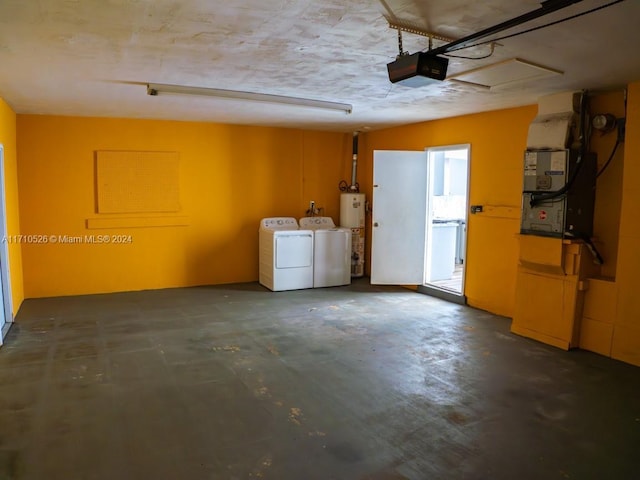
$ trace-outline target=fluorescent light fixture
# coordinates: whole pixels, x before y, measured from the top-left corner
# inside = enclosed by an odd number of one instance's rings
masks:
[[[319,100],[295,97],[230,90],[211,88],[186,86],[165,84],[153,84],[151,83],[147,85],[147,95],[156,96],[162,94],[175,94],[196,95],[238,100],[258,101],[278,104],[291,105],[314,108],[342,111],[348,114],[352,113],[352,105],[350,104]]]

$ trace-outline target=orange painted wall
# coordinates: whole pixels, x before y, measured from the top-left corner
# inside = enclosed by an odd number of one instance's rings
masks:
[[[16,133],[16,115],[8,104],[0,97],[0,142],[4,147],[4,173],[7,214],[7,234],[14,235],[21,233],[18,197],[17,162]],[[11,243],[9,247],[9,270],[11,285],[13,315],[15,316],[24,298],[22,256],[20,243]]]
[[[616,280],[617,290],[617,299],[616,312],[612,312],[615,317],[611,350],[612,357],[640,366],[640,296],[638,292],[638,277],[640,270],[640,224],[638,217],[640,206],[640,82],[629,84],[627,111],[627,130],[624,148],[624,167],[622,187],[622,200]]]
[[[625,161],[625,147],[623,143],[617,150],[608,167],[597,180],[594,225],[594,240],[598,249],[604,260],[604,264],[599,267],[599,274],[594,278],[589,279],[588,286],[584,296],[584,309],[580,329],[580,348],[611,357],[613,338],[617,314],[617,295],[618,287],[617,276],[619,259],[618,255],[620,243],[621,208],[623,197],[623,173]],[[611,113],[620,118],[625,117],[625,99],[623,90],[598,94],[591,99],[590,108],[592,114]],[[617,131],[602,133],[594,130],[591,137],[591,150],[597,153],[599,172],[611,155],[617,136]]]
[[[26,298],[252,281],[258,278],[258,225],[261,218],[271,216],[303,216],[311,199],[337,220],[339,213],[338,181],[346,175],[350,150],[350,135],[287,129],[184,122],[18,115],[19,181],[23,234],[82,236],[88,234],[131,235],[132,243],[123,245],[57,244],[23,244],[24,288]],[[86,230],[86,219],[105,216],[95,214],[95,154],[97,150],[175,151],[180,153],[180,185],[182,209],[178,214],[188,217],[188,226],[175,226]]]
[[[16,310],[23,298],[250,281],[257,280],[257,224],[261,217],[276,215],[303,216],[311,199],[337,220],[339,216],[338,181],[351,178],[351,134],[182,122],[17,115],[0,101],[0,139],[5,145],[10,233],[53,235],[126,234],[133,236],[131,245],[49,245],[25,244],[11,247],[13,293]],[[433,146],[471,143],[470,203],[498,207],[495,214],[469,215],[466,294],[471,305],[507,316],[513,316],[517,260],[522,159],[529,124],[536,114],[536,105],[362,133],[357,177],[362,189],[371,200],[373,149],[421,150]],[[602,300],[613,306],[611,330],[592,329],[589,340],[595,345],[607,344],[606,334],[611,338],[611,356],[640,365],[640,311],[636,276],[640,268],[640,229],[635,218],[640,208],[640,135],[640,82],[629,87],[626,143],[598,184],[595,235],[601,240],[608,265],[602,270],[607,283],[586,293],[586,303],[600,312]],[[86,218],[95,218],[95,150],[179,151],[182,212],[188,219],[188,226],[132,228],[99,231],[85,229]],[[597,97],[592,105],[593,113],[611,112],[618,115],[622,100],[619,92]],[[613,137],[595,138],[591,145],[598,151],[600,166],[606,159]],[[367,254],[369,258],[371,224],[367,217]],[[16,152],[20,152],[16,185],[15,178]],[[19,190],[20,216],[16,205]]]
[[[412,125],[368,133],[364,137],[365,153],[362,157],[360,183],[370,200],[372,192],[372,166],[373,150],[422,150],[427,147],[471,143],[470,204],[512,208],[518,215],[491,216],[484,214],[470,215],[468,228],[466,293],[470,305],[508,316],[513,315],[518,247],[516,237],[519,227],[522,157],[529,125],[538,110],[535,106],[491,112]],[[640,302],[637,292],[637,275],[640,270],[640,229],[636,219],[640,206],[640,168],[637,160],[640,156],[640,82],[629,86],[626,143],[618,151],[607,170],[597,181],[594,235],[605,261],[600,271],[600,277],[585,294],[585,318],[582,323],[584,347],[640,366]],[[620,118],[625,115],[623,91],[596,94],[591,101],[591,113],[612,113]],[[604,135],[594,131],[590,148],[597,153],[599,167],[603,166],[610,154],[616,137],[615,131]],[[370,222],[368,223],[368,238],[370,247]],[[508,208],[499,208],[499,212],[508,212]]]
[[[594,216],[594,235],[596,244],[604,260],[600,273],[602,278],[614,281],[616,276],[619,235],[620,213],[622,198],[622,183],[624,152],[624,145],[620,145],[608,167],[597,180],[596,191],[596,202]],[[625,116],[624,94],[622,90],[592,96],[590,103],[590,109],[592,114],[610,113],[621,119]],[[617,131],[603,133],[594,130],[591,137],[591,150],[597,154],[598,164],[598,170],[602,168],[610,156],[617,137]]]
[[[417,124],[367,133],[364,140],[360,184],[370,200],[372,192],[372,163],[374,150],[423,150],[428,147],[471,143],[470,184],[470,203],[498,207],[495,215],[484,213],[469,216],[467,250],[466,281],[465,293],[470,305],[510,317],[514,309],[515,284],[518,250],[516,235],[519,231],[519,215],[521,200],[522,176],[522,161],[529,125],[537,111],[536,105],[519,108],[490,112]],[[368,252],[370,247],[370,222],[368,228]]]

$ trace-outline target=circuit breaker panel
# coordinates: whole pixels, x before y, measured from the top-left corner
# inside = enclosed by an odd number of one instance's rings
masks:
[[[566,234],[577,237],[591,237],[593,232],[593,218],[595,198],[595,184],[597,167],[595,154],[586,154],[581,159],[577,150],[557,150],[525,151],[524,161],[523,192],[522,202],[521,233],[557,237],[562,237]]]

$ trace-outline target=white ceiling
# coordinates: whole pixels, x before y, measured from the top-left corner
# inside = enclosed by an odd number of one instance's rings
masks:
[[[534,103],[543,95],[567,90],[619,88],[640,78],[640,58],[634,50],[640,46],[640,0],[630,0],[568,22],[500,42],[492,57],[484,60],[450,59],[449,75],[516,57],[565,73],[538,80],[514,84],[492,91],[449,80],[416,89],[389,83],[386,66],[398,53],[397,32],[389,28],[386,18],[394,18],[451,38],[460,38],[541,7],[537,0],[221,0],[0,0],[0,95],[19,113],[171,119],[295,127],[347,131],[377,128]],[[147,96],[146,83],[188,85],[302,97],[353,104],[353,114],[263,103],[189,96]],[[503,33],[512,33],[608,3],[612,0],[584,0],[578,4]],[[404,33],[404,49],[411,53],[428,48],[427,38]],[[486,46],[455,53],[478,57],[490,51]]]

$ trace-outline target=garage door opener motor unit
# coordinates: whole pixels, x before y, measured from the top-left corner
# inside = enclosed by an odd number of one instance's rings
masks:
[[[418,52],[410,55],[408,54],[399,55],[395,61],[387,64],[389,78],[392,83],[399,83],[405,86],[414,87],[419,87],[437,81],[442,81],[446,78],[448,63],[448,59],[444,57],[438,56],[425,52]]]

